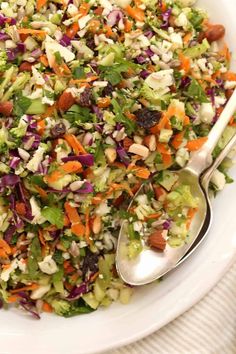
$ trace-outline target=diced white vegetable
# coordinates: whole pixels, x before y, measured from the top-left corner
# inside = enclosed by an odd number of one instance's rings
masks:
[[[107,201],[103,202],[95,209],[95,213],[96,215],[103,216],[109,213],[111,208],[107,206]]]
[[[14,272],[14,271],[18,266],[18,260],[16,259],[14,259],[10,265],[9,266],[9,267],[2,270],[1,273],[0,277],[1,279],[2,280],[6,282],[8,281],[12,272]]]
[[[181,167],[184,167],[186,163],[189,159],[189,153],[186,148],[181,148],[177,151],[176,156],[176,160],[177,164]]]
[[[215,170],[212,176],[211,181],[214,186],[215,186],[217,190],[223,190],[224,187],[226,183],[225,175],[221,172],[219,170]]]
[[[45,149],[43,147],[39,146],[37,150],[35,152],[31,160],[27,163],[26,168],[31,171],[34,172],[36,172],[38,169],[40,163],[42,162],[44,153],[45,153]]]
[[[236,86],[236,81],[226,81],[224,87],[226,89],[234,89]]]
[[[41,224],[45,222],[46,220],[41,214],[41,210],[34,196],[33,195],[30,199],[30,201],[32,216],[34,217],[32,221],[32,224]]]
[[[49,283],[48,285],[44,285],[38,286],[40,287],[36,289],[31,292],[30,298],[34,300],[40,299],[50,290],[51,286]]]
[[[174,81],[173,76],[173,69],[170,69],[166,70],[161,70],[161,71],[150,74],[146,79],[145,82],[148,86],[155,90],[168,88],[168,87],[172,85]]]
[[[32,67],[33,80],[35,84],[40,85],[41,85],[41,86],[45,84],[45,81],[41,73],[37,71],[37,68],[36,70],[35,66]]]
[[[173,134],[173,131],[170,129],[163,129],[160,131],[159,140],[162,143],[168,143],[170,139]]]
[[[202,103],[200,108],[199,115],[202,122],[205,123],[210,124],[215,116],[215,112],[214,108],[211,103]]]
[[[69,62],[75,59],[75,54],[70,50],[60,44],[49,36],[47,34],[45,41],[45,49],[47,57],[50,67],[54,66],[55,60],[54,54],[57,52],[59,52],[61,56],[65,61],[65,62]]]
[[[87,16],[84,16],[78,20],[79,26],[80,29],[86,28],[85,27],[89,21],[90,21],[91,17],[90,15],[85,15]]]
[[[44,261],[38,262],[39,267],[42,272],[50,275],[56,273],[58,270],[57,264],[56,263],[52,257],[52,255],[48,255],[42,260]]]
[[[130,146],[128,151],[131,153],[136,154],[140,156],[141,156],[146,159],[148,157],[149,153],[149,149],[143,145],[139,144],[137,144],[135,143]]]

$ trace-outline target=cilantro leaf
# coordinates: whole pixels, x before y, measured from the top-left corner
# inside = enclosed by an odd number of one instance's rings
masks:
[[[76,79],[80,79],[85,78],[86,75],[85,74],[84,68],[79,66],[75,68],[74,67],[73,74],[73,78]]]
[[[53,225],[56,225],[58,229],[62,229],[63,227],[63,214],[61,209],[54,207],[45,207],[41,212],[42,216],[49,222]]]
[[[100,66],[99,69],[101,70],[101,74],[103,78],[110,82],[112,85],[116,85],[119,84],[122,79],[122,75],[121,74],[128,71],[131,68],[135,69],[139,66],[138,65],[128,61],[123,60],[118,63],[113,64],[115,65],[109,66]]]
[[[188,88],[187,93],[186,91],[187,96],[201,103],[205,103],[209,102],[209,101],[206,94],[201,86],[196,79],[192,79],[191,83]]]
[[[111,103],[113,107],[113,110],[115,114],[115,120],[118,122],[123,123],[128,134],[132,134],[135,131],[136,127],[136,123],[123,115],[122,110],[118,102],[114,99],[112,99]]]
[[[78,105],[74,105],[64,114],[63,118],[67,119],[70,123],[75,124],[83,123],[91,121],[91,117],[92,117],[89,109],[85,107],[82,107]]]
[[[17,99],[14,104],[14,113],[16,116],[20,116],[24,115],[30,106],[31,106],[32,100],[26,97],[22,96]]]

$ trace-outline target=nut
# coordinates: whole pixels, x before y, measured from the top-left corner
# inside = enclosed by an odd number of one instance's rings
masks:
[[[4,101],[6,102],[0,102],[0,114],[1,114],[6,117],[10,116],[12,112],[13,108],[13,103],[9,101]]]
[[[152,135],[145,136],[144,141],[143,139],[144,144],[148,147],[151,152],[156,151],[156,139],[155,135],[152,134]]]
[[[163,230],[157,230],[150,235],[148,239],[148,243],[150,247],[163,251],[165,251],[164,250],[166,246],[166,241],[163,236]]]
[[[101,217],[97,215],[97,217],[96,215],[92,222],[92,230],[94,234],[99,234],[100,230],[101,232],[102,225],[101,221]]]
[[[106,148],[105,151],[105,155],[109,163],[113,163],[116,160],[117,154],[116,150],[113,148]]]
[[[71,92],[65,91],[64,91],[59,98],[58,103],[58,108],[62,110],[63,111],[67,111],[75,102],[75,98],[73,96]]]
[[[148,156],[149,154],[149,150],[146,146],[139,144],[134,144],[136,143],[132,144],[129,148],[128,152],[139,155],[140,156],[144,158],[145,160]]]
[[[210,27],[209,28],[205,33],[205,37],[208,41],[210,43],[220,40],[225,34],[225,27],[222,25],[214,25]]]

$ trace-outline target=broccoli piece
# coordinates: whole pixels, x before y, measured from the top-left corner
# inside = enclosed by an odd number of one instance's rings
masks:
[[[80,299],[73,302],[74,303],[61,299],[57,299],[59,300],[54,299],[51,303],[55,313],[60,316],[66,317],[70,317],[81,314],[88,313],[94,311],[91,307],[86,304],[85,303],[83,299]]]
[[[0,72],[2,72],[6,71],[7,67],[7,55],[5,51],[1,51],[3,52],[0,52]]]
[[[15,81],[5,93],[2,98],[2,101],[6,101],[9,100],[15,91],[20,90],[22,90],[27,82],[30,80],[30,74],[27,72],[25,72],[18,76]]]
[[[157,7],[157,0],[142,0],[142,3],[146,5],[146,7],[147,7],[152,10],[155,11],[156,11]]]
[[[6,153],[8,150],[8,148],[12,149],[16,146],[14,142],[9,141],[9,137],[7,129],[6,130],[5,126],[2,126],[1,130],[0,128],[0,154]]]
[[[23,137],[26,133],[27,129],[27,125],[28,126],[24,119],[24,115],[20,120],[20,121],[17,127],[10,129],[10,133],[12,134],[14,138],[19,138]]]
[[[4,93],[4,91],[8,84],[11,80],[15,72],[15,69],[12,65],[5,73],[3,78],[4,78],[1,84],[0,85],[0,99],[1,99]]]

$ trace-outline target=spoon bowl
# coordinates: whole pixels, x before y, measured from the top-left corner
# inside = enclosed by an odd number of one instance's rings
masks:
[[[198,201],[198,209],[191,222],[188,235],[189,236],[185,243],[178,247],[170,247],[168,243],[163,253],[148,248],[142,239],[142,243],[143,249],[135,259],[128,258],[128,246],[129,242],[128,231],[128,220],[124,221],[121,226],[118,242],[116,256],[116,262],[117,270],[120,276],[125,282],[135,286],[147,284],[159,278],[176,267],[179,262],[185,255],[194,243],[202,230],[208,231],[212,220],[212,212],[207,191],[208,185],[203,188],[204,182],[201,185],[201,176],[212,164],[212,153],[225,129],[236,109],[236,89],[228,102],[224,110],[221,114],[208,136],[207,142],[196,152],[191,157],[189,162],[186,167],[179,171],[175,172],[178,176],[178,185],[189,185],[192,194]],[[130,208],[137,196],[141,194],[145,194],[145,190],[146,184],[143,184],[134,197],[129,207]],[[149,188],[152,188],[150,183]]]
[[[127,245],[129,241],[127,229],[127,222],[124,222],[121,228],[118,244],[117,259],[117,266],[120,276],[128,283],[132,285],[142,285],[154,281],[156,278],[157,268],[158,270],[158,276],[161,277],[174,267],[180,261],[183,256],[191,247],[202,228],[205,220],[208,208],[208,201],[206,200],[204,192],[199,182],[199,177],[189,169],[183,169],[174,173],[178,175],[178,183],[181,184],[189,185],[193,196],[197,198],[199,207],[190,226],[188,241],[182,245],[184,246],[174,248],[167,245],[164,252],[158,252],[147,247],[142,240],[143,250],[135,259],[128,259]],[[142,185],[135,196],[145,193],[146,186]],[[133,203],[129,204],[131,208]],[[150,185],[149,188],[153,188]]]

